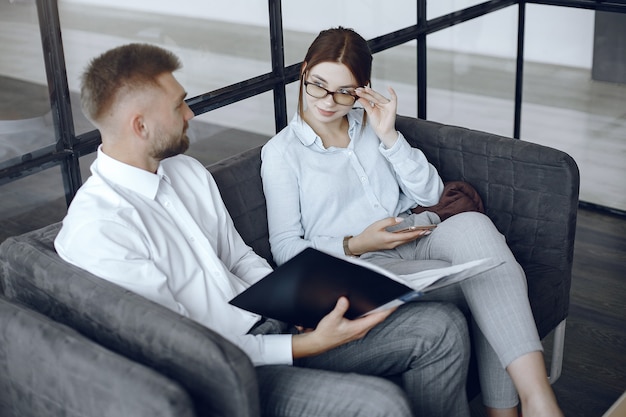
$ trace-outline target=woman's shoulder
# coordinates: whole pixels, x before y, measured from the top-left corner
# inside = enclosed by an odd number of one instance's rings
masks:
[[[290,123],[279,132],[271,138],[266,143],[263,147],[263,153],[274,152],[282,154],[286,153],[291,148],[300,146],[303,142],[302,138],[307,136],[307,133],[303,127],[298,117],[294,117]]]
[[[273,153],[283,153],[285,149],[289,144],[294,137],[295,136],[288,125],[279,132],[268,140],[262,148],[262,154]]]

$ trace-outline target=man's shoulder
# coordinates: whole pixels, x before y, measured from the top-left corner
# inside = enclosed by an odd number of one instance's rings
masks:
[[[103,199],[107,199],[116,194],[112,187],[98,175],[94,174],[87,179],[82,185],[77,192],[71,203],[70,208],[73,206],[95,203]]]
[[[204,167],[201,162],[196,159],[195,158],[185,154],[180,154],[164,159],[160,162],[162,166],[170,168],[171,167],[176,167],[194,169],[200,167]]]
[[[164,159],[160,163],[165,173],[169,175],[175,173],[185,175],[195,175],[206,176],[208,171],[205,166],[198,160],[190,156],[181,154]]]
[[[119,216],[120,211],[132,209],[132,204],[121,194],[119,190],[112,186],[97,175],[93,175],[82,185],[73,199],[64,220],[64,224],[77,225],[102,221],[112,221]]]
[[[214,183],[213,177],[206,167],[198,160],[190,156],[181,154],[163,160],[161,163],[163,173],[167,175],[175,189],[184,192],[202,192],[207,186],[211,187]]]
[[[81,187],[73,199],[63,220],[61,229],[55,239],[55,246],[58,253],[66,260],[70,259],[69,253],[79,247],[96,244],[93,236],[99,231],[111,231],[113,225],[118,225],[125,230],[129,230],[119,214],[121,210],[127,210],[131,207],[104,181],[96,176],[92,176]]]

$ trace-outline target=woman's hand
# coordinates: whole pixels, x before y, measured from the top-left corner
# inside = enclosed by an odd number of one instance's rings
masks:
[[[294,359],[316,355],[344,344],[361,338],[366,335],[369,330],[387,318],[395,309],[394,308],[378,312],[359,318],[352,320],[345,318],[344,315],[348,309],[349,305],[348,299],[344,297],[340,297],[337,302],[335,308],[322,319],[314,330],[308,329],[303,333],[292,336],[292,354]]]
[[[424,230],[408,231],[400,233],[387,232],[386,228],[394,225],[403,221],[403,219],[394,217],[390,217],[378,221],[370,225],[360,234],[349,239],[348,246],[351,252],[356,255],[360,255],[365,253],[379,250],[392,249],[398,246],[430,234],[430,230]]]
[[[355,92],[359,98],[358,100],[362,105],[370,118],[370,124],[383,144],[388,148],[392,147],[397,139],[398,134],[395,128],[395,121],[397,109],[397,97],[395,92],[390,86],[388,89],[390,95],[390,99],[388,99],[368,86],[356,88]]]

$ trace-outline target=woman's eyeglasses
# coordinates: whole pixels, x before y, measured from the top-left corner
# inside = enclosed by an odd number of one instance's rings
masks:
[[[341,90],[333,92],[326,89],[314,83],[304,81],[305,89],[306,93],[311,96],[315,98],[321,99],[325,97],[330,94],[332,97],[334,102],[338,104],[348,106],[352,106],[356,101],[358,97],[353,93],[351,93],[345,90]]]

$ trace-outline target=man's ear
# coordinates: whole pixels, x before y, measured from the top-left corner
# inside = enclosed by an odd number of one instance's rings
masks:
[[[145,119],[142,114],[134,114],[130,120],[132,130],[135,136],[141,138],[148,138],[148,128],[146,124]]]

